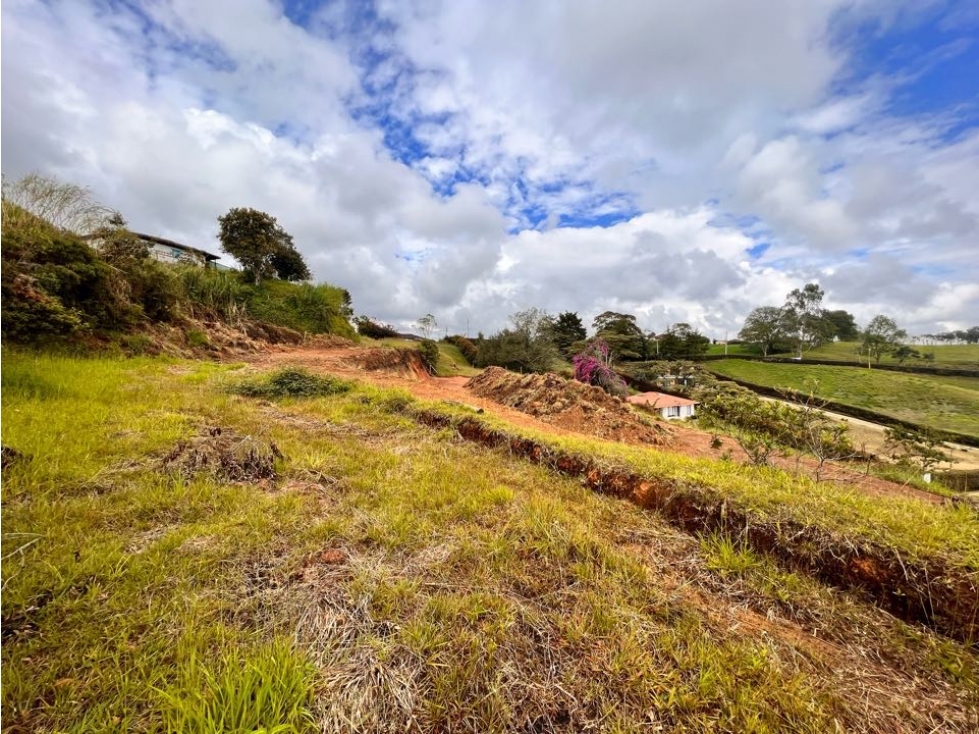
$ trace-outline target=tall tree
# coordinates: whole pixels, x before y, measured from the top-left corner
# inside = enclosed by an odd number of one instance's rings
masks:
[[[554,341],[560,351],[566,356],[570,356],[572,349],[572,345],[587,338],[587,332],[579,315],[574,312],[563,312],[558,315],[553,323],[552,332]]]
[[[239,261],[257,285],[263,279],[274,275],[287,280],[304,280],[310,278],[310,273],[301,255],[295,247],[291,236],[279,226],[275,217],[252,208],[232,208],[228,213],[218,218],[220,228],[219,237],[222,249]]]
[[[738,336],[740,339],[761,349],[763,356],[767,356],[777,345],[786,341],[786,321],[784,309],[770,306],[762,306],[754,309],[747,317],[745,323]]]
[[[859,339],[859,330],[853,315],[845,310],[828,310],[823,312],[823,316],[827,323],[827,338],[832,339],[837,338],[841,341],[851,342]]]
[[[426,340],[431,339],[432,334],[438,327],[438,322],[436,318],[433,314],[429,313],[418,319],[416,326],[422,331],[423,335]]]
[[[826,338],[827,326],[822,307],[822,301],[825,294],[821,287],[815,283],[808,283],[801,289],[795,289],[788,294],[785,306],[787,322],[797,341],[799,358],[801,358],[804,350],[808,350],[817,346]]]
[[[659,339],[659,349],[660,357],[673,360],[688,360],[699,359],[706,355],[710,342],[708,338],[702,335],[685,322],[681,322],[671,325]]]
[[[864,331],[861,346],[862,352],[868,357],[868,362],[872,358],[879,364],[883,356],[896,350],[900,345],[900,340],[906,337],[906,332],[898,327],[894,320],[884,315],[877,315],[870,322]]]
[[[606,311],[595,318],[592,325],[596,333],[596,338],[604,339],[611,351],[613,358],[624,360],[640,360],[646,358],[646,338],[641,328],[637,325],[635,315]]]
[[[313,277],[304,259],[295,247],[291,236],[280,230],[279,247],[273,253],[271,259],[271,265],[278,278],[288,281],[304,281]]]

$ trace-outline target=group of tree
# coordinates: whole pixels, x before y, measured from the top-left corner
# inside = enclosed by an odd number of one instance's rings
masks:
[[[858,330],[853,316],[844,310],[830,311],[822,308],[824,292],[816,283],[810,283],[799,289],[795,289],[788,294],[782,306],[762,306],[754,309],[748,316],[738,336],[740,340],[758,348],[764,357],[773,353],[797,350],[798,356],[830,340],[852,340],[857,338]]]
[[[557,346],[553,332],[554,319],[547,313],[536,308],[532,308],[510,315],[510,325],[494,335],[477,339],[477,352],[475,364],[481,367],[494,365],[521,372],[545,372],[552,369],[561,354]]]
[[[956,330],[934,334],[927,334],[920,337],[927,342],[954,342],[970,344],[975,344],[979,343],[979,326],[973,326],[967,329]]]
[[[686,323],[675,323],[660,335],[643,331],[632,314],[606,311],[593,318],[591,337],[579,314],[565,311],[555,316],[534,307],[511,315],[509,326],[488,337],[480,335],[474,343],[476,354],[473,362],[478,366],[496,365],[518,370],[539,372],[553,369],[556,362],[573,360],[578,355],[595,356],[601,351],[605,356],[601,359],[608,365],[625,362],[640,362],[659,359],[668,360],[695,359],[705,355],[711,341]]]
[[[859,342],[859,354],[866,358],[869,365],[872,361],[879,363],[884,356],[891,355],[901,362],[921,355],[904,343],[908,335],[893,319],[885,315],[877,315],[861,330],[852,314],[844,310],[827,310],[822,307],[824,292],[816,283],[808,283],[801,289],[791,290],[782,306],[762,306],[754,309],[748,316],[738,336],[741,341],[757,348],[763,356],[794,351],[800,359],[804,353],[829,341]]]

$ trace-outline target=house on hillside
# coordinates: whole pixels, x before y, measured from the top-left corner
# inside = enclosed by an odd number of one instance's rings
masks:
[[[658,411],[663,418],[670,419],[684,419],[693,417],[695,413],[695,407],[698,403],[693,400],[657,392],[647,392],[631,396],[627,399],[629,403],[651,410]]]
[[[204,250],[160,237],[132,231],[131,234],[147,245],[149,256],[161,262],[174,265],[185,264],[221,270],[231,270],[218,262],[219,256]],[[104,241],[101,234],[94,234],[83,237],[94,248],[99,249]]]
[[[218,267],[219,256],[203,250],[160,237],[134,232],[133,234],[148,245],[150,256],[159,261],[169,264],[189,264],[207,268],[214,268]]]

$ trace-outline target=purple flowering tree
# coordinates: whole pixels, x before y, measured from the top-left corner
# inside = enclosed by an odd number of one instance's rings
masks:
[[[610,394],[620,396],[624,396],[627,392],[625,382],[611,369],[611,350],[605,339],[597,338],[590,343],[584,351],[572,358],[575,379],[580,382],[600,387]]]

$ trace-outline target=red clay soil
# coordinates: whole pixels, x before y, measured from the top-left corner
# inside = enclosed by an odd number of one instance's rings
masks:
[[[438,411],[422,410],[413,412],[414,419],[435,428],[453,427],[464,439],[490,447],[507,449],[512,454],[578,479],[594,491],[628,500],[644,508],[656,511],[668,522],[698,537],[716,532],[741,539],[751,548],[835,586],[859,591],[901,619],[925,624],[960,641],[974,642],[979,631],[979,597],[975,580],[966,569],[948,567],[941,561],[912,562],[903,560],[891,548],[870,542],[855,543],[841,538],[819,526],[788,520],[774,523],[754,517],[751,512],[734,507],[708,487],[689,486],[661,478],[640,475],[624,468],[596,463],[587,456],[564,452],[532,438],[515,436],[486,424],[476,418],[455,419]]]
[[[644,445],[664,446],[669,444],[670,431],[667,427],[637,413],[622,401],[611,396],[602,389],[564,378],[554,373],[518,375],[498,367],[489,367],[481,374],[472,378],[465,386],[475,395],[489,399],[541,419],[545,423],[599,438]]]
[[[648,446],[662,445],[665,436],[667,450],[695,457],[718,459],[725,455],[738,462],[747,461],[747,456],[732,438],[721,438],[719,448],[712,448],[713,435],[677,421],[652,434],[656,441],[644,441],[641,433],[605,425],[598,427],[605,435],[588,430],[595,419],[595,414],[581,409],[555,412],[553,404],[538,417],[469,389],[470,379],[461,376],[445,378],[431,377],[418,364],[406,363],[404,357],[395,353],[406,351],[387,348],[368,349],[357,347],[328,348],[282,345],[265,352],[246,356],[245,360],[259,369],[272,369],[283,366],[303,366],[313,371],[370,382],[379,386],[404,389],[419,399],[454,402],[480,409],[516,426],[558,435],[590,435],[635,445]],[[834,464],[824,470],[824,480],[850,486],[854,489],[876,496],[895,496],[912,497],[939,505],[943,500],[938,495],[873,477],[845,466]],[[802,471],[812,476],[817,468],[814,461],[805,457],[799,462],[793,457],[773,459],[775,465],[790,471]],[[619,437],[606,435],[618,430]],[[631,410],[616,400],[623,409]]]

